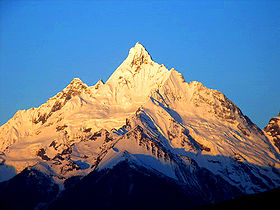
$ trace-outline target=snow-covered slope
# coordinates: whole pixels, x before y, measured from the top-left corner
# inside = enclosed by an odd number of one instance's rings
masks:
[[[101,79],[96,85],[89,87],[78,79],[74,79],[65,89],[39,107],[17,112],[14,117],[0,128],[0,148],[2,163],[0,167],[0,173],[5,173],[12,165],[18,174],[29,165],[53,177],[56,182],[61,183],[68,178],[74,176],[84,176],[94,170],[99,171],[112,168],[120,162],[128,160],[157,174],[168,177],[188,186],[202,196],[210,196],[203,187],[203,174],[224,184],[219,187],[232,186],[244,193],[250,193],[262,191],[276,187],[280,185],[279,154],[276,149],[259,128],[251,122],[249,118],[242,114],[241,110],[223,94],[216,90],[210,89],[195,81],[188,83],[184,80],[183,76],[174,69],[169,70],[153,61],[148,53],[142,45],[138,43],[130,51],[128,56],[105,83]],[[8,179],[15,174],[10,172],[11,176],[5,176],[2,180]],[[212,188],[208,187],[209,193]]]

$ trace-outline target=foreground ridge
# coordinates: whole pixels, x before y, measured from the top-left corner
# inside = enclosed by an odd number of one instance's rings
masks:
[[[141,44],[137,43],[130,50],[128,56],[105,83],[101,79],[94,86],[88,86],[78,78],[74,78],[64,89],[39,107],[18,111],[7,123],[0,127],[0,183],[0,193],[9,189],[14,197],[18,197],[13,186],[29,181],[42,183],[36,190],[38,197],[28,204],[21,200],[17,203],[28,208],[59,208],[71,200],[71,205],[80,205],[84,203],[84,208],[96,206],[113,210],[114,206],[111,199],[122,209],[131,209],[139,196],[143,197],[151,188],[154,195],[159,195],[151,206],[144,206],[151,209],[163,198],[170,198],[170,203],[162,208],[169,206],[197,207],[230,199],[246,194],[256,193],[280,187],[280,167],[278,134],[276,130],[279,116],[272,119],[263,132],[232,102],[221,92],[206,87],[197,81],[187,83],[182,75],[173,68],[169,70],[163,65],[157,64]],[[27,200],[33,196],[36,184],[25,194]],[[0,194],[4,204],[12,198]],[[74,198],[78,191],[84,196]],[[105,200],[98,197],[99,193],[106,196]],[[127,202],[127,206],[122,206],[122,199]],[[121,199],[116,195],[125,193]],[[125,186],[124,191],[118,186]],[[91,194],[97,197],[86,197]],[[177,196],[171,196],[171,192]]]

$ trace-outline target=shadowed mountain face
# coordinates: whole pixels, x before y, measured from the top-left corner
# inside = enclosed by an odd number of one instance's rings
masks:
[[[151,173],[144,168],[139,167],[128,162],[125,161],[118,164],[111,170],[107,169],[99,172],[92,172],[75,185],[66,189],[63,193],[55,202],[51,204],[49,209],[112,209],[155,209],[164,208],[179,209],[182,204],[192,207],[200,203],[201,198],[199,197],[192,196],[192,199],[187,197],[186,190],[172,179],[167,179],[156,174]]]
[[[66,209],[70,208],[75,209],[174,209],[191,208],[210,203],[214,197],[218,200],[222,200],[229,199],[237,195],[241,195],[238,189],[230,185],[220,178],[213,176],[208,170],[202,170],[197,172],[201,179],[202,187],[205,192],[204,195],[189,186],[185,184],[181,184],[174,180],[151,171],[132,162],[126,160],[119,163],[111,169],[107,169],[100,171],[94,171],[78,182],[72,178],[67,183],[68,187],[56,201],[50,205],[49,209]],[[205,197],[209,190],[211,188],[210,197]]]
[[[30,168],[26,168],[19,174],[13,178],[7,181],[0,183],[0,197],[1,209],[20,209],[25,210],[33,209],[37,206],[39,207],[45,205],[53,199],[55,198],[58,193],[59,189],[58,185],[54,183],[52,179],[48,176],[41,172],[35,169]]]
[[[0,183],[0,193],[1,209],[86,209],[189,209],[227,209],[257,206],[275,207],[274,201],[278,198],[280,194],[278,189],[254,195],[245,195],[236,188],[232,186],[221,178],[213,175],[207,169],[200,169],[195,174],[200,177],[199,181],[202,188],[202,194],[192,187],[165,176],[155,171],[150,171],[127,158],[110,169],[106,169],[99,171],[94,171],[84,177],[78,176],[74,176],[66,180],[64,183],[65,190],[58,196],[58,185],[54,184],[52,178],[43,173],[34,169],[28,168],[23,171],[12,179],[8,181]]]
[[[39,107],[19,111],[7,123],[0,127],[0,182],[11,179],[1,184],[2,189],[10,189],[10,194],[3,193],[5,200],[10,202],[17,194],[16,185],[21,182],[32,183],[27,193],[20,197],[18,203],[25,208],[74,208],[127,209],[142,207],[146,209],[153,208],[190,208],[231,199],[242,195],[263,192],[280,186],[280,157],[278,147],[277,120],[272,120],[263,132],[232,102],[223,94],[216,90],[210,89],[195,81],[187,83],[179,72],[173,69],[169,70],[153,61],[149,54],[141,44],[137,43],[129,52],[128,56],[105,83],[100,80],[95,86],[88,86],[76,78],[64,89]],[[13,204],[12,208],[16,209],[18,204]]]

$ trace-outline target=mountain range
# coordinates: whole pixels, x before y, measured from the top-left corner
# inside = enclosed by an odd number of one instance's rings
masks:
[[[229,200],[249,194],[259,193],[280,187],[280,117],[272,118],[263,131],[256,125],[229,99],[221,92],[208,88],[196,81],[186,82],[183,76],[173,68],[169,70],[164,66],[154,62],[148,52],[139,42],[130,50],[128,56],[105,83],[101,79],[94,86],[89,86],[77,78],[73,79],[68,86],[37,108],[19,111],[6,123],[0,127],[0,199],[4,209],[129,209],[184,209],[201,207]]]

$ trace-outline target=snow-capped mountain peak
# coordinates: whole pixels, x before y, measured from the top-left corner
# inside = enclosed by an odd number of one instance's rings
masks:
[[[128,56],[105,83],[101,79],[94,86],[88,86],[76,77],[60,92],[39,107],[17,112],[13,118],[0,128],[0,174],[6,165],[13,166],[17,172],[22,171],[25,167],[42,163],[57,182],[62,183],[66,179],[73,176],[84,176],[94,170],[101,170],[112,167],[127,158],[133,159],[134,163],[139,164],[154,172],[191,186],[199,192],[204,183],[201,177],[204,169],[210,177],[220,179],[243,192],[256,192],[271,188],[280,184],[279,171],[280,165],[279,154],[259,128],[251,122],[249,118],[242,114],[241,110],[223,94],[216,90],[210,89],[198,82],[187,83],[181,74],[174,69],[168,70],[165,66],[154,62],[148,52],[139,42],[129,50]],[[271,132],[275,130],[273,124]]]
[[[147,51],[144,47],[144,46],[137,42],[135,46],[130,49],[127,57],[111,76],[107,82],[111,84],[111,81],[116,79],[116,77],[125,77],[129,75],[133,75],[134,76],[138,74],[153,74],[153,75],[160,72],[158,69],[159,65],[153,61],[151,57]],[[160,65],[162,71],[167,70],[163,65]],[[149,68],[147,71],[147,66],[149,66]]]
[[[120,105],[121,104],[127,107],[131,104],[141,104],[145,102],[148,98],[152,91],[158,89],[163,85],[165,81],[169,76],[171,72],[164,65],[160,65],[153,61],[152,61],[151,57],[144,47],[140,43],[136,43],[136,45],[132,48],[131,48],[127,57],[123,62],[114,72],[105,84],[108,88],[111,93],[114,102]]]
[[[131,65],[135,65],[138,66],[144,63],[152,62],[152,58],[151,57],[143,45],[142,45],[138,42],[137,42],[134,47],[129,50],[129,54],[126,60],[127,63]]]

